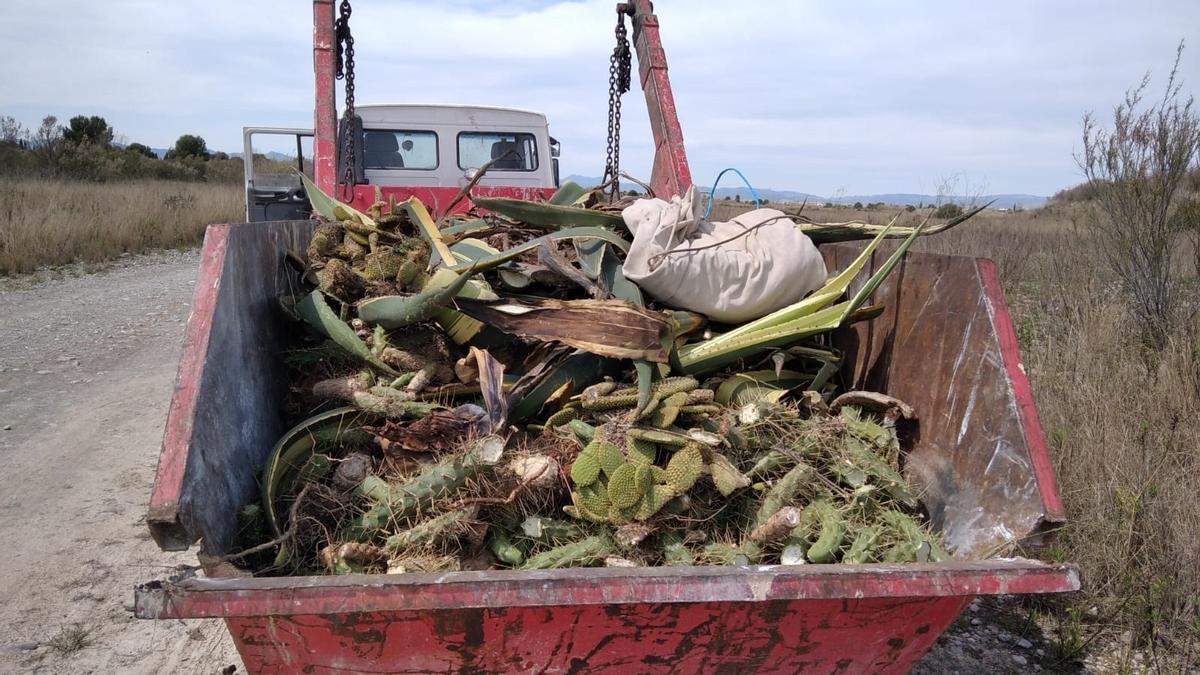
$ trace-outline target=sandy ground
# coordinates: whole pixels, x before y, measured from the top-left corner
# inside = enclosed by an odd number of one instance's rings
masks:
[[[71,269],[0,281],[0,510],[0,538],[10,552],[0,582],[0,672],[75,673],[217,673],[240,661],[220,621],[143,621],[131,617],[134,584],[170,575],[176,566],[196,564],[194,553],[163,554],[151,540],[143,519],[153,479],[198,262],[197,252],[129,257],[98,272]],[[1109,668],[1056,663],[1040,629],[1013,630],[1012,606],[992,601],[973,605],[915,669],[922,674],[993,672],[1109,672]]]
[[[93,275],[67,269],[65,278],[6,280],[0,289],[0,537],[9,552],[0,583],[0,671],[60,673],[217,673],[223,666],[240,662],[220,621],[160,622],[137,620],[131,614],[134,584],[168,575],[174,565],[195,565],[194,553],[164,554],[152,542],[143,519],[154,475],[167,404],[170,399],[199,256],[194,253],[133,257]]]

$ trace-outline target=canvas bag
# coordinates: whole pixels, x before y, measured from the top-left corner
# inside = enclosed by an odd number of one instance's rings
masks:
[[[811,240],[781,211],[766,208],[749,211],[727,222],[702,221],[700,198],[693,185],[683,197],[676,196],[669,202],[655,198],[638,200],[622,211],[622,219],[634,238],[623,266],[624,276],[638,284],[644,291],[667,305],[695,311],[723,323],[743,323],[795,303],[824,284],[827,273],[823,258]]]

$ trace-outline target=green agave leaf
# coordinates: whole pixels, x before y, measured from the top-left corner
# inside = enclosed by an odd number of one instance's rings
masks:
[[[476,270],[470,269],[461,274],[457,274],[444,285],[433,276],[419,293],[408,296],[384,296],[376,297],[357,303],[358,317],[368,323],[380,325],[389,330],[403,327],[432,318],[438,310],[451,301],[466,285]]]
[[[483,219],[471,219],[460,221],[448,226],[440,228],[440,233],[444,236],[450,235],[469,234],[490,229],[490,227]]]
[[[630,244],[609,230],[595,227],[582,227],[565,229],[558,232],[533,239],[523,244],[506,250],[488,257],[475,260],[473,264],[477,271],[487,271],[512,260],[526,252],[537,248],[543,241],[589,239],[600,240],[616,246],[626,253]],[[450,270],[457,271],[469,267],[473,263],[461,262],[450,266]]]
[[[732,338],[721,335],[702,342],[686,345],[679,350],[679,362],[685,374],[697,374],[710,371],[747,356],[772,347],[784,346],[810,336],[836,329],[840,324],[842,315],[849,302],[844,302],[782,324]]]
[[[645,306],[643,294],[638,286],[624,277],[622,260],[605,245],[601,253],[601,262],[599,270],[598,280],[617,298],[628,301],[639,306]]]
[[[449,247],[456,259],[456,264],[477,262],[500,254],[500,250],[496,249],[483,240],[472,238],[464,238]]]
[[[434,317],[441,327],[456,344],[465,344],[475,338],[484,328],[484,324],[448,307],[438,308]],[[470,280],[458,293],[456,297],[461,297],[484,300],[495,300],[500,298],[485,281],[477,277]],[[438,268],[431,276],[429,283],[444,286],[451,284],[457,275],[448,269]]]
[[[718,389],[715,396],[716,402],[725,405],[742,405],[759,400],[776,400],[791,389],[807,385],[812,379],[812,375],[790,370],[784,370],[777,374],[774,370],[762,370],[734,374],[723,382]]]
[[[923,231],[924,223],[914,229],[908,237],[899,245],[897,249],[857,292],[851,300],[842,317],[843,322],[862,305],[900,262],[916,239]]]
[[[549,203],[542,203],[506,198],[473,198],[474,204],[528,225],[551,228],[559,228],[573,226],[613,227],[622,225],[624,221],[619,213],[611,213],[590,209],[580,208]]]
[[[549,365],[544,372],[527,374],[533,376],[535,380],[522,395],[511,397],[516,399],[509,402],[509,422],[519,422],[537,414],[542,408],[548,398],[566,384],[572,383],[574,392],[582,391],[586,387],[600,381],[609,369],[613,361],[591,353],[577,350],[556,363]]]
[[[327,220],[340,220],[335,214],[335,208],[340,207],[357,218],[364,224],[375,226],[375,221],[365,214],[355,209],[350,205],[337,200],[322,191],[304,174],[297,172],[301,180],[314,212]]]
[[[396,205],[407,214],[412,222],[416,223],[421,234],[432,247],[431,264],[441,264],[450,266],[455,264],[456,259],[442,238],[442,234],[423,203],[414,196]]]
[[[345,446],[369,443],[371,436],[362,430],[362,426],[377,421],[375,417],[354,407],[344,407],[316,415],[301,422],[284,434],[273,449],[266,462],[262,479],[263,491],[263,503],[270,526],[276,536],[280,536],[288,524],[280,522],[278,506],[285,497],[293,497],[301,471],[322,445],[333,445]]]
[[[329,306],[319,290],[315,290],[295,304],[295,309],[304,321],[323,334],[352,356],[385,373],[395,376],[400,373],[377,358],[350,326],[341,320]]]
[[[884,228],[884,226],[855,221],[840,223],[800,223],[799,228],[817,244],[843,242],[867,239],[877,236]],[[992,204],[994,200],[944,223],[928,227],[923,231],[923,235],[930,235],[946,231],[968,220]],[[897,226],[888,234],[888,238],[898,238],[910,236],[915,228],[911,227]]]
[[[811,314],[825,307],[843,295],[853,280],[867,264],[875,250],[892,229],[890,224],[881,230],[875,238],[851,264],[829,281],[821,288],[799,302],[747,323],[724,334],[723,338],[732,339],[797,318]]]
[[[595,280],[599,277],[604,253],[608,245],[602,240],[575,240],[574,244],[581,269],[589,279]]]
[[[568,181],[561,186],[548,201],[551,204],[562,206],[574,206],[583,202],[592,190],[581,186],[574,182]]]
[[[834,329],[857,317],[863,317],[858,311],[870,296],[899,263],[923,230],[919,225],[850,300],[817,311],[813,313],[746,333],[732,335],[728,333],[703,342],[685,346],[680,349],[679,362],[684,371],[689,374],[706,372],[767,348],[785,346],[806,337]]]

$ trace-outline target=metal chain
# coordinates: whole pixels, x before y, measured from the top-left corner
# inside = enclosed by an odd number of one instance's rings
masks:
[[[616,44],[610,58],[610,66],[607,153],[603,184],[612,181],[609,198],[610,204],[619,197],[621,105],[621,95],[630,90],[631,80],[631,54],[625,26],[625,11],[623,5],[618,5],[617,11],[618,15],[615,31]]]
[[[345,110],[344,117],[346,121],[344,139],[343,155],[346,161],[346,167],[344,177],[345,191],[344,201],[352,202],[354,186],[356,182],[355,161],[355,146],[354,129],[355,107],[354,40],[351,34],[349,23],[352,11],[349,0],[342,0],[338,18],[335,23],[335,36],[337,63],[336,79],[345,79]]]

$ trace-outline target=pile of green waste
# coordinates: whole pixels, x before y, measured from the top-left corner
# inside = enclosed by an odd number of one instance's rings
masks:
[[[477,198],[472,214],[434,219],[418,200],[379,200],[364,214],[308,185],[320,221],[307,249],[287,256],[291,292],[279,301],[296,324],[296,342],[283,356],[294,375],[287,410],[298,423],[279,441],[263,472],[261,500],[240,510],[240,551],[229,557],[257,574],[384,573],[606,566],[859,563],[946,560],[947,554],[923,517],[919,497],[901,474],[903,451],[918,414],[903,402],[878,393],[841,390],[843,355],[831,346],[830,331],[878,316],[884,308],[867,302],[919,235],[953,226],[973,214],[934,228],[797,222],[814,243],[870,239],[860,256],[802,301],[740,326],[714,324],[701,315],[661,305],[621,274],[626,242],[619,204],[601,203],[598,192],[567,183],[547,202]],[[882,238],[903,238],[894,252],[866,280],[860,278]]]

